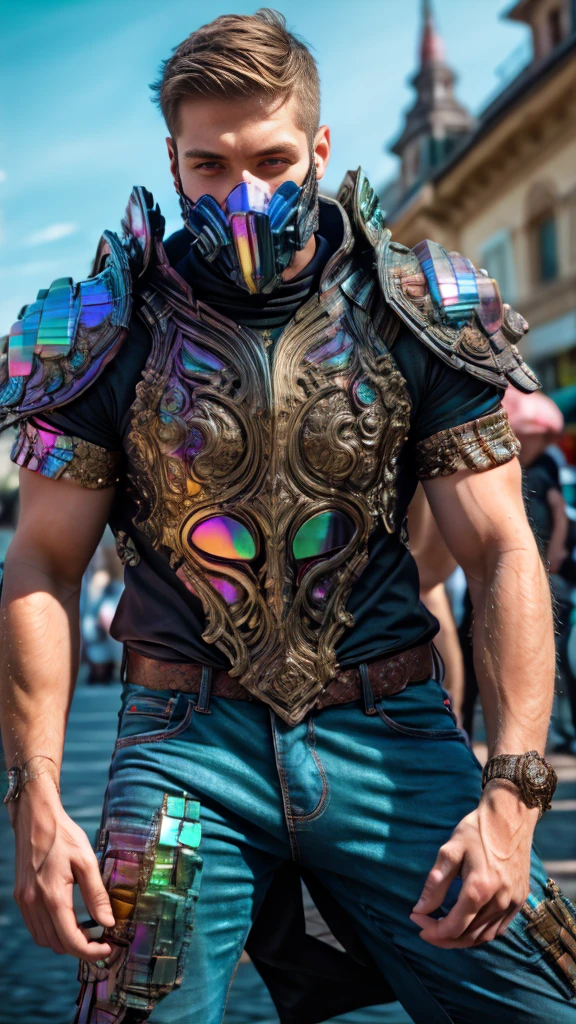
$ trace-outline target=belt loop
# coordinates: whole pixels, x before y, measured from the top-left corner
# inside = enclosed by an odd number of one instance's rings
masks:
[[[445,666],[442,658],[434,643],[431,643],[432,658],[433,666],[433,677],[442,687],[445,677]]]
[[[126,682],[127,667],[128,661],[128,650],[126,644],[123,645],[121,664],[120,671],[120,680],[122,683]]]
[[[370,715],[376,714],[376,711],[372,689],[369,676],[368,665],[365,663],[360,663],[358,667],[361,680],[365,714]]]
[[[201,679],[198,700],[194,706],[194,710],[199,713],[207,714],[211,714],[209,707],[210,701],[213,667],[204,665],[202,669]]]

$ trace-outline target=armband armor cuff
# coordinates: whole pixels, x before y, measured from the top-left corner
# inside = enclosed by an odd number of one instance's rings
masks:
[[[481,472],[506,463],[516,456],[520,450],[520,445],[510,425],[506,411],[502,408],[496,412],[460,425],[442,430],[416,444],[416,459],[418,476],[422,479],[451,475],[460,469],[470,469],[476,472]]]
[[[75,436],[65,435],[38,421],[25,420],[20,423],[17,438],[11,452],[11,459],[18,465],[53,479],[68,478],[89,489],[102,489],[112,486],[118,482],[122,458],[122,453],[114,452]]]

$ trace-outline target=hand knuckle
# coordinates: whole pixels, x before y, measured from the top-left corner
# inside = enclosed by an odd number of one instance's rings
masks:
[[[94,868],[98,871],[98,863],[92,850],[88,849],[80,848],[76,855],[76,863],[79,863],[84,869],[89,870]]]
[[[36,889],[32,888],[26,888],[23,893],[21,901],[25,906],[29,907],[34,905],[36,901],[37,894]]]
[[[476,905],[480,905],[485,901],[487,892],[486,886],[482,882],[478,881],[474,883],[471,883],[468,889],[468,896],[472,903]]]
[[[456,852],[453,848],[449,847],[442,847],[439,851],[439,855],[438,859],[441,865],[446,866],[452,866],[456,861]]]
[[[93,901],[99,906],[109,906],[109,897],[107,891],[103,888],[95,888],[93,894]]]

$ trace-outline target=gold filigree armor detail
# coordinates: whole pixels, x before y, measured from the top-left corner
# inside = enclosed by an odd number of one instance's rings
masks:
[[[410,406],[404,380],[368,318],[334,283],[299,310],[269,353],[257,333],[230,322],[160,277],[152,351],[134,403],[128,442],[130,473],[143,501],[136,523],[156,548],[168,548],[176,575],[201,599],[207,620],[204,639],[221,649],[231,661],[231,672],[248,691],[269,704],[290,725],[302,719],[337,668],[335,646],[345,627],[353,623],[345,607],[352,586],[368,561],[367,541],[379,518],[393,531],[397,458],[408,431]],[[250,539],[248,555],[222,558],[201,548],[191,537],[201,522],[215,523],[234,520],[234,529]],[[305,534],[326,522],[338,525],[340,541],[316,557],[306,558]]]
[[[481,472],[508,462],[520,452],[520,445],[510,425],[506,411],[501,409],[496,412],[461,425],[443,430],[420,442],[416,446],[417,471],[420,478],[425,479],[449,475],[460,469],[466,468]]]

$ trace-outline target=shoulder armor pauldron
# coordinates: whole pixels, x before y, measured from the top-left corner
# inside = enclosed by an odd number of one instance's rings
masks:
[[[126,336],[132,313],[132,300],[136,279],[144,274],[153,258],[155,240],[161,243],[164,221],[149,192],[140,186],[132,191],[122,226],[123,236],[105,230],[99,244],[90,277],[76,284],[69,278],[57,279],[48,289],[39,291],[36,301],[23,309],[5,341],[0,359],[0,431],[24,417],[63,405],[79,395],[96,379],[104,367],[117,353]]]
[[[516,345],[529,328],[522,316],[501,301],[497,283],[457,252],[448,252],[437,243],[427,240],[410,249],[392,240],[376,195],[362,170],[347,173],[338,198],[351,220],[354,233],[368,242],[375,252],[377,274],[382,294],[389,305],[421,341],[434,351],[443,361],[482,380],[503,388],[510,382],[521,391],[532,392],[540,386],[537,378],[521,357]]]

